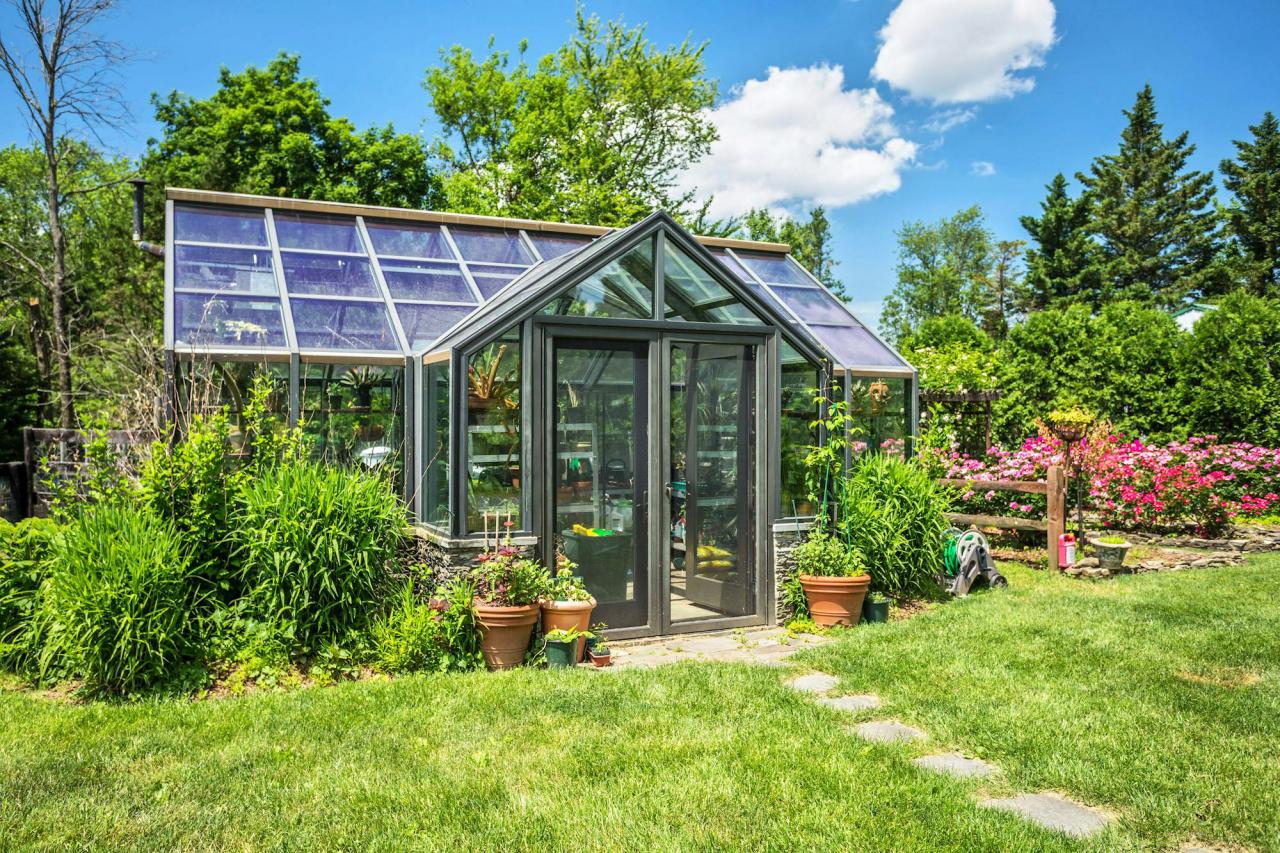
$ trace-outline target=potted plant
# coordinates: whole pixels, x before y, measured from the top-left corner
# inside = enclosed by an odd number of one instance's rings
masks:
[[[590,632],[571,628],[569,629],[554,629],[546,634],[544,640],[545,650],[548,668],[571,668],[578,662],[577,650],[585,639],[592,636]]]
[[[1109,535],[1090,539],[1090,543],[1094,548],[1097,555],[1100,567],[1115,573],[1121,572],[1128,549],[1132,546],[1124,537],[1116,535]]]
[[[860,620],[862,604],[871,580],[860,554],[837,539],[819,525],[814,528],[809,537],[792,551],[796,571],[812,618],[819,626],[856,625]]]
[[[547,592],[541,603],[542,629],[547,635],[556,630],[578,630],[581,638],[576,649],[575,662],[582,659],[592,611],[596,605],[596,601],[586,589],[581,578],[574,575],[575,564],[562,556],[558,560],[557,575],[549,582]]]
[[[367,365],[361,365],[350,368],[339,380],[339,385],[352,391],[354,397],[350,408],[369,410],[372,406],[372,394],[373,388],[386,379],[386,373],[380,368]]]
[[[876,593],[865,596],[862,606],[862,621],[869,623],[884,623],[888,621],[890,599],[882,594]]]
[[[599,667],[606,667],[611,665],[611,653],[606,640],[603,634],[593,629],[594,636],[589,635],[587,655],[594,666]]]
[[[549,584],[548,572],[540,563],[525,556],[508,542],[494,551],[481,554],[471,573],[471,578],[477,589],[473,603],[481,632],[481,647],[488,669],[495,670],[513,668],[522,663],[540,613],[540,604]]]

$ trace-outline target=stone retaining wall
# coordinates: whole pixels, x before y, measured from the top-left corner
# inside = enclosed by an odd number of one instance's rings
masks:
[[[1271,527],[1242,524],[1233,528],[1230,538],[1211,539],[1182,534],[1148,533],[1137,531],[1126,531],[1120,534],[1132,542],[1168,547],[1194,548],[1221,551],[1251,552],[1268,551],[1280,551],[1280,527]]]

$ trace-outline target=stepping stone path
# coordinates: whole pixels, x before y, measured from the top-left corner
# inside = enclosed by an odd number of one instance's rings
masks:
[[[1060,795],[1049,793],[1019,795],[1011,798],[986,800],[978,804],[983,807],[1013,812],[1043,827],[1059,831],[1077,838],[1086,837],[1102,830],[1112,819],[1103,812],[1078,804]]]
[[[819,697],[819,701],[826,705],[843,711],[854,712],[873,709],[879,707],[880,703],[879,697],[868,694],[853,694],[855,695],[830,696]]]
[[[998,773],[998,768],[979,759],[969,758],[960,753],[943,753],[930,755],[914,759],[913,763],[920,767],[960,778],[985,777]]]
[[[822,673],[814,673],[800,676],[789,681],[788,686],[798,691],[816,694],[824,694],[837,686],[838,680],[833,676]]]
[[[857,727],[856,731],[859,736],[866,740],[881,743],[899,743],[925,739],[926,735],[920,730],[892,720],[881,720],[863,723]]]

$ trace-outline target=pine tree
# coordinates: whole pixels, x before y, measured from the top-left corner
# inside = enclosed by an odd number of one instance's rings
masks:
[[[1249,128],[1254,137],[1248,141],[1233,141],[1238,153],[1235,160],[1223,160],[1220,165],[1224,184],[1234,197],[1224,214],[1229,231],[1238,242],[1243,258],[1243,265],[1249,291],[1260,296],[1280,296],[1280,125],[1274,115],[1268,110],[1260,123]]]
[[[1139,300],[1170,308],[1198,292],[1212,275],[1217,246],[1217,225],[1212,172],[1188,171],[1186,163],[1195,150],[1186,132],[1166,141],[1158,120],[1152,89],[1148,84],[1138,95],[1132,108],[1124,112],[1128,119],[1118,154],[1096,157],[1088,174],[1078,174],[1090,204],[1090,229],[1099,241],[1104,281],[1110,298]]]
[[[1097,246],[1089,235],[1089,205],[1085,198],[1072,199],[1068,193],[1067,178],[1059,172],[1046,187],[1047,195],[1041,205],[1041,217],[1023,216],[1019,220],[1035,245],[1026,251],[1026,276],[1017,298],[1019,310],[1026,313],[1080,301],[1090,304],[1097,310],[1103,300]]]

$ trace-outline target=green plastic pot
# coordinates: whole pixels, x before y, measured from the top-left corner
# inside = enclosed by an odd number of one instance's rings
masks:
[[[886,599],[877,599],[870,596],[863,599],[861,622],[884,623],[888,621],[890,601]]]
[[[575,658],[578,644],[577,640],[563,642],[547,641],[545,651],[548,668],[569,668],[575,665]]]

